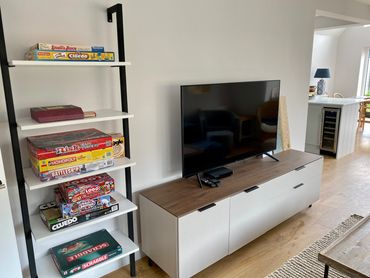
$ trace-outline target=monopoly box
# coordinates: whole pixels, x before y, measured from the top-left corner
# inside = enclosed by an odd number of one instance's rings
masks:
[[[43,204],[39,206],[39,210],[40,216],[44,224],[46,225],[50,232],[53,232],[85,222],[111,213],[119,210],[119,203],[111,196],[111,203],[109,207],[98,210],[93,211],[89,213],[83,215],[75,216],[68,218],[63,218],[60,210],[56,202],[51,202]]]
[[[64,199],[68,203],[77,202],[86,199],[92,199],[101,196],[109,194],[115,190],[115,184],[114,180],[111,176],[106,173],[101,174],[92,176],[59,184],[59,191]]]
[[[92,52],[82,51],[78,52],[74,51],[54,51],[34,50],[30,50],[25,55],[25,60],[50,61],[92,61],[107,62],[111,62],[115,61],[114,52]]]
[[[113,158],[113,150],[112,146],[107,148],[94,150],[84,152],[61,156],[45,159],[38,160],[34,156],[30,155],[30,160],[33,167],[39,172],[46,172],[73,166],[86,164],[101,160]]]
[[[48,159],[62,156],[107,148],[112,147],[112,137],[96,129],[91,128],[91,129],[78,130],[37,136],[28,137],[27,139],[29,152],[31,156],[38,160]]]
[[[112,199],[110,195],[105,195],[90,199],[85,199],[75,202],[71,203],[67,203],[61,194],[60,195],[59,189],[55,189],[55,198],[56,202],[60,209],[63,218],[67,218],[86,214],[96,210],[98,210],[110,207],[112,203]]]
[[[122,253],[122,247],[109,233],[106,229],[104,229],[88,235],[63,244],[57,246],[50,249],[51,255],[55,264],[63,278],[82,271],[100,263],[110,259]]]
[[[41,181],[48,181],[56,179],[64,178],[73,176],[90,172],[102,169],[113,166],[114,164],[114,160],[115,159],[111,158],[109,159],[101,160],[89,163],[76,165],[74,166],[58,169],[44,172],[40,172],[34,167],[32,167],[33,170],[36,176],[38,176]]]
[[[80,51],[99,52],[104,52],[104,47],[102,46],[94,46],[78,45],[62,44],[42,43],[36,43],[36,44],[32,46],[29,50],[46,50],[69,51]]]

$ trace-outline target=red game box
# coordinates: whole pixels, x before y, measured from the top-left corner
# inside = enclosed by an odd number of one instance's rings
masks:
[[[59,184],[59,190],[62,195],[64,199],[67,203],[77,202],[81,200],[88,199],[92,199],[104,195],[106,195],[114,191],[115,187],[114,179],[106,173],[102,173],[104,174],[96,175],[92,176]]]
[[[82,119],[84,118],[84,114],[83,110],[79,107],[72,105],[61,105],[59,106],[55,106],[35,107],[30,109],[31,114],[31,118],[40,123],[52,122],[69,120]]]
[[[112,146],[112,137],[96,129],[83,129],[85,130],[80,130],[57,133],[38,136],[27,137],[28,146],[30,154],[39,160],[71,154],[107,148]]]
[[[106,195],[97,197],[92,199],[87,199],[81,200],[77,202],[71,203],[67,203],[64,199],[57,188],[55,191],[55,198],[56,202],[60,209],[63,218],[67,218],[77,216],[84,215],[91,212],[102,209],[109,208],[113,203],[114,199],[112,199],[110,195]]]

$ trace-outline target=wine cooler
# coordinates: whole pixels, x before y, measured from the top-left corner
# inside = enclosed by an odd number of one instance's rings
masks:
[[[339,108],[332,108],[324,107],[322,111],[322,124],[321,137],[320,150],[334,154],[335,154],[337,150],[337,146],[339,126],[339,122],[341,109]]]

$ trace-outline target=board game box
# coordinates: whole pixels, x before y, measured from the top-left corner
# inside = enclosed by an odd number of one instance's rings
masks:
[[[111,206],[111,195],[106,195],[100,196],[90,199],[83,199],[79,201],[71,203],[67,203],[63,197],[58,188],[55,191],[55,198],[56,202],[60,209],[63,218],[67,218],[75,216],[82,215],[89,213],[93,211],[102,209],[107,208]]]
[[[50,61],[90,61],[109,62],[113,62],[115,59],[113,52],[84,52],[82,51],[78,52],[74,51],[54,51],[34,50],[30,50],[25,55],[25,60]]]
[[[81,200],[95,198],[99,196],[107,195],[115,190],[115,184],[114,180],[111,176],[106,173],[101,174],[92,176],[63,183],[59,184],[59,190],[62,196],[67,203],[77,202]]]
[[[111,159],[107,159],[79,165],[63,168],[44,172],[40,172],[34,167],[32,167],[33,170],[36,176],[38,176],[41,181],[48,181],[56,179],[64,178],[73,176],[90,172],[102,169],[113,166],[114,164],[114,158],[109,158]]]
[[[110,234],[106,229],[104,229],[88,235],[54,247],[50,249],[50,252],[54,262],[63,278],[82,271],[116,256],[122,253],[122,247]]]
[[[68,51],[80,51],[99,52],[104,52],[104,47],[102,46],[94,46],[78,45],[62,44],[42,43],[36,43],[36,44],[32,46],[29,50],[49,50]]]
[[[59,121],[82,119],[84,118],[84,113],[82,108],[72,105],[61,105],[59,106],[52,106],[38,107],[30,108],[31,118],[40,123],[43,123]]]
[[[112,137],[96,129],[92,128],[82,130],[70,131],[29,137],[27,138],[28,148],[31,155],[38,160],[47,159],[72,154],[112,147]]]
[[[113,151],[112,147],[107,148],[78,153],[46,159],[39,160],[31,155],[30,160],[33,167],[39,172],[44,172],[51,171],[68,167],[90,163],[101,160],[113,158]]]
[[[85,222],[111,213],[119,210],[119,203],[111,196],[111,203],[109,207],[102,209],[93,211],[89,213],[82,215],[72,217],[68,218],[63,218],[60,210],[56,202],[54,201],[43,204],[39,206],[39,210],[40,216],[44,224],[46,225],[50,232],[53,232]]]
[[[124,137],[122,134],[118,133],[110,133],[112,134],[108,134],[112,137],[113,153],[114,158],[118,158],[125,157]]]

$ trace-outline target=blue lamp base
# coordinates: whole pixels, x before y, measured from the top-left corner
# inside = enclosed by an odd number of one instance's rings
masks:
[[[321,95],[325,93],[325,81],[326,80],[322,79],[318,81],[317,88],[317,95]]]

